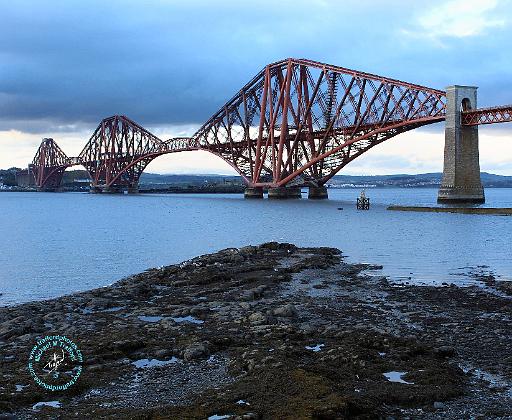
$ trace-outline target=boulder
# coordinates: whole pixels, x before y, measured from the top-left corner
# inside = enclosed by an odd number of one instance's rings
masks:
[[[297,316],[297,311],[294,305],[290,304],[287,304],[274,309],[273,313],[275,316],[291,318]]]
[[[195,343],[185,349],[183,353],[183,359],[187,361],[189,361],[197,359],[208,356],[208,354],[209,354],[207,345],[204,343]]]

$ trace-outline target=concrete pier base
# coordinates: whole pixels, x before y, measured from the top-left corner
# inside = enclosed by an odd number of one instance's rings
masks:
[[[443,186],[439,189],[437,202],[441,204],[461,204],[465,203],[470,204],[480,204],[485,203],[485,196],[483,187],[479,187],[475,186],[471,187],[449,186]]]
[[[102,191],[100,187],[91,186],[89,192],[95,194],[101,193]]]
[[[452,86],[447,88],[444,164],[442,183],[438,193],[438,203],[485,203],[484,191],[480,177],[478,138],[478,126],[463,126],[461,120],[461,110],[477,109],[477,88],[466,86]]]
[[[310,186],[309,188],[308,195],[308,199],[328,199],[328,192],[326,187],[325,186],[321,186],[317,187]]]
[[[139,189],[138,186],[134,186],[136,187],[128,187],[128,191],[127,189],[128,194],[137,194],[139,193]]]
[[[302,196],[300,187],[277,187],[275,188],[270,188],[268,191],[268,199],[294,199],[301,198]]]
[[[90,193],[103,194],[123,194],[123,187],[114,185],[109,187],[103,186],[91,186],[90,191]],[[138,187],[134,189],[128,189],[128,193],[137,193],[138,191]]]
[[[37,191],[40,192],[61,192],[63,191],[62,187],[44,187],[42,188],[37,188]]]
[[[259,187],[247,187],[244,192],[244,198],[249,199],[262,199],[263,197],[263,188]]]
[[[123,189],[121,187],[113,185],[114,186],[107,187],[103,187],[101,191],[102,193],[109,194],[121,194],[123,193]]]

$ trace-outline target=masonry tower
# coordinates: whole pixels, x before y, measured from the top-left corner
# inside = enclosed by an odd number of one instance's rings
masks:
[[[446,93],[447,98],[446,109],[444,168],[442,181],[438,196],[438,203],[485,203],[484,191],[481,183],[480,174],[478,140],[478,126],[462,126],[462,111],[468,111],[477,109],[477,87],[461,86],[448,86]]]

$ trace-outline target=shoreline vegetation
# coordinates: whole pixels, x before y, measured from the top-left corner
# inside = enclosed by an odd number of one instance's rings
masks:
[[[462,288],[449,283],[439,287],[395,283],[380,274],[380,266],[346,263],[340,250],[329,248],[304,248],[274,242],[256,246],[228,249],[173,265],[152,269],[124,279],[110,286],[48,300],[0,308],[0,412],[21,418],[112,418],[260,419],[425,418],[504,418],[512,415],[512,332],[510,328],[512,282],[497,281],[491,274],[474,279],[481,283]],[[48,335],[64,335],[78,345],[85,363],[79,381],[66,391],[49,392],[35,384],[27,369],[28,354],[37,341]]]

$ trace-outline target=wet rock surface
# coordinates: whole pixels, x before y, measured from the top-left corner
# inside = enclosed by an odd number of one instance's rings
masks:
[[[13,418],[159,418],[193,419],[222,418],[244,419],[439,418],[512,418],[512,303],[508,284],[487,278],[486,287],[436,287],[395,284],[378,274],[378,266],[345,263],[339,250],[327,248],[300,248],[287,244],[272,243],[228,250],[192,259],[181,264],[149,270],[106,287],[55,299],[0,309],[0,413]],[[27,369],[28,356],[37,339],[56,334],[65,335],[76,343],[84,355],[84,369],[77,383],[64,392],[49,392],[35,384]]]

